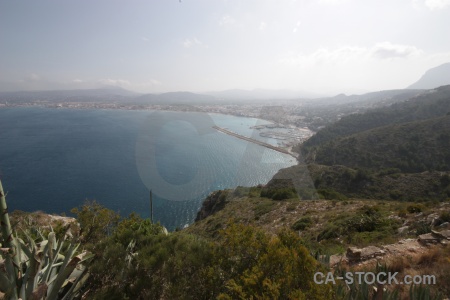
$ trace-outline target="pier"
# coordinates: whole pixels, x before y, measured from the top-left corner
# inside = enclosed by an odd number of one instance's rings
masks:
[[[290,155],[296,158],[295,154],[294,154],[283,148],[275,146],[272,145],[261,141],[238,134],[223,128],[217,126],[213,126],[213,128],[219,131],[229,135],[261,146],[280,152],[286,154]]]

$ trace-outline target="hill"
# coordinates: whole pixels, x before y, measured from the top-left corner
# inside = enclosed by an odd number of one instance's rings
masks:
[[[198,215],[204,216],[182,231],[213,240],[221,240],[221,233],[230,226],[230,220],[258,228],[273,235],[287,228],[296,232],[310,252],[322,262],[335,267],[336,273],[343,269],[347,271],[374,271],[378,264],[393,272],[405,274],[421,274],[427,260],[427,272],[441,278],[446,284],[436,288],[446,295],[450,293],[450,288],[447,283],[449,261],[439,259],[448,256],[447,240],[434,238],[434,234],[441,235],[436,230],[449,234],[445,229],[448,223],[444,224],[450,216],[450,205],[449,201],[442,203],[418,203],[391,201],[362,200],[358,199],[339,201],[318,200],[312,201],[301,201],[292,198],[278,201],[262,197],[262,188],[247,188],[239,187],[234,190],[217,191],[208,198]],[[384,288],[397,290],[404,296],[397,299],[406,299],[410,288],[398,285]],[[435,246],[428,244],[430,240],[437,241]]]
[[[444,86],[437,89],[426,92],[397,103],[387,106],[373,109],[360,114],[355,114],[349,115],[330,125],[320,130],[312,137],[302,145],[301,150],[304,155],[308,153],[310,149],[314,147],[340,137],[346,136],[367,130],[389,125],[422,120],[446,115],[450,110],[450,86]]]
[[[164,104],[166,105],[171,104],[179,104],[192,105],[205,104],[215,102],[216,98],[212,96],[187,92],[167,92],[169,93],[155,94],[146,94],[135,98],[132,102],[142,104]]]
[[[117,87],[108,87],[110,88],[94,89],[57,90],[41,91],[27,91],[5,92],[0,92],[0,101],[14,103],[48,102],[97,102],[120,101],[125,102],[132,98],[136,97],[139,94]]]
[[[360,198],[410,200],[430,199],[441,200],[450,197],[449,175],[450,169],[450,95],[450,86],[444,86],[436,89],[427,91],[402,102],[395,103],[387,107],[373,109],[361,114],[350,115],[320,130],[297,149],[301,153],[299,160],[306,163],[279,171],[265,189],[295,188],[303,200],[318,197],[329,199]]]
[[[337,138],[322,144],[309,154],[307,161],[325,165],[342,165],[352,168],[361,168],[373,170],[396,168],[403,172],[413,173],[436,170],[441,171],[450,170],[450,115],[419,121],[383,126],[346,136]]]
[[[450,84],[450,63],[446,63],[429,70],[416,82],[408,87],[408,89],[432,89],[441,86]]]

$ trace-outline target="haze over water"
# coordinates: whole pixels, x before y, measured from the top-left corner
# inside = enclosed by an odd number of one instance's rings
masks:
[[[0,109],[0,175],[7,194],[10,211],[17,209],[27,211],[42,210],[49,213],[69,213],[71,208],[81,205],[85,199],[94,199],[109,208],[119,212],[124,216],[134,211],[145,217],[149,217],[149,187],[154,191],[154,218],[170,229],[191,223],[206,196],[214,190],[242,186],[250,186],[266,183],[279,169],[297,164],[293,157],[264,148],[213,130],[210,125],[217,125],[250,137],[253,132],[251,126],[268,122],[262,120],[222,115],[213,115],[191,113],[113,110],[83,110],[32,108]],[[145,173],[149,166],[155,171],[149,178]],[[152,153],[138,158],[139,153]],[[154,125],[157,118],[164,121]]]

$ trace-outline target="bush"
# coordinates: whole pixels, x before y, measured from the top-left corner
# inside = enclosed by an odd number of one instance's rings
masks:
[[[302,217],[294,223],[291,227],[294,230],[304,230],[309,227],[310,227],[313,222],[311,218],[312,217]]]
[[[84,205],[79,208],[75,208],[70,211],[76,215],[77,220],[80,224],[81,232],[81,240],[86,244],[90,244],[94,245],[107,236],[113,231],[119,220],[120,216],[112,210],[106,208],[94,200],[92,201],[86,201]]]
[[[216,272],[222,274],[224,278],[223,290],[218,299],[332,299],[330,285],[318,285],[313,283],[313,275],[320,266],[309,253],[302,243],[301,239],[294,232],[282,231],[272,237],[253,227],[243,225],[229,224],[226,230],[222,232],[222,238],[218,245],[216,257],[220,259],[219,268]]]
[[[258,197],[260,196],[261,188],[257,187],[247,187],[237,186],[233,192],[233,196],[238,197]]]
[[[418,213],[422,212],[424,208],[423,205],[419,204],[412,204],[414,205],[410,205],[407,207],[407,211],[410,213]]]
[[[407,215],[407,211],[405,209],[401,209],[398,213],[398,215],[397,213],[398,217],[405,218]]]
[[[436,222],[437,221],[434,225],[434,226],[438,226],[444,223],[449,222],[450,222],[450,211],[445,211],[440,213],[438,220],[437,218]]]
[[[321,199],[322,198],[328,200],[347,200],[347,198],[345,195],[341,194],[340,193],[330,189],[320,189],[317,191]]]
[[[439,217],[439,218],[443,224],[445,222],[450,222],[450,211],[445,211],[441,213]]]
[[[429,224],[425,222],[419,222],[414,224],[412,229],[415,231],[416,236],[417,236],[424,234],[429,233],[431,232],[431,228]]]
[[[213,249],[209,243],[199,238],[181,232],[166,234],[162,226],[140,218],[135,213],[121,222],[113,234],[99,243],[97,247],[97,256],[90,269],[90,275],[88,283],[89,299],[208,299],[216,286],[211,282],[215,277],[211,275],[210,267],[213,266]]]
[[[298,198],[297,192],[296,192],[295,188],[291,187],[289,188],[285,187],[287,188],[267,188],[262,190],[261,193],[261,197],[269,198],[275,200],[282,200],[289,199]]]
[[[276,203],[270,200],[264,199],[258,203],[255,207],[254,214],[255,212],[255,219],[259,219],[262,215],[269,213],[273,208]]]

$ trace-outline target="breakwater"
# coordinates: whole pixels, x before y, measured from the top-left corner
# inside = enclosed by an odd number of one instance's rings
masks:
[[[219,131],[234,137],[265,147],[276,151],[296,157],[295,154],[294,154],[283,148],[275,146],[272,145],[258,140],[241,135],[228,130],[217,126],[213,126],[213,128]]]

